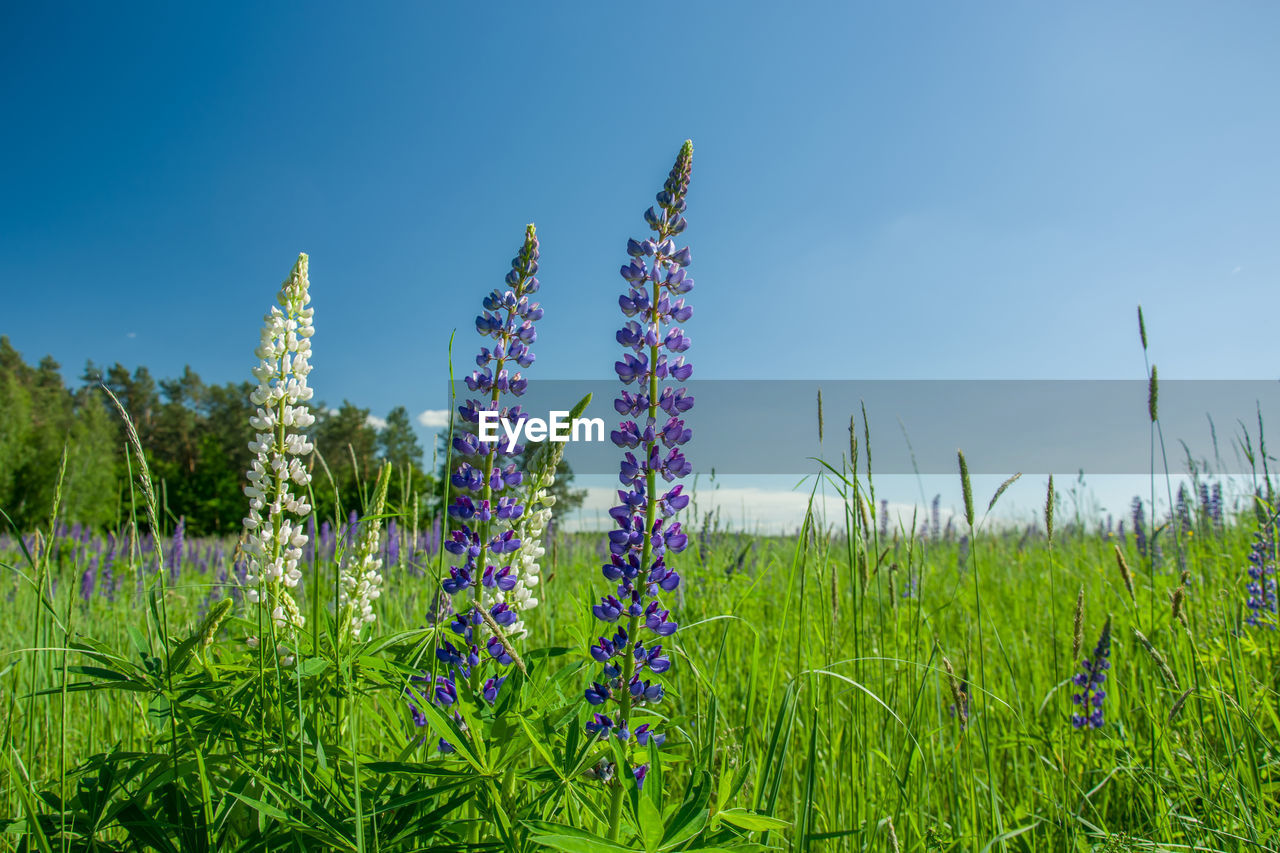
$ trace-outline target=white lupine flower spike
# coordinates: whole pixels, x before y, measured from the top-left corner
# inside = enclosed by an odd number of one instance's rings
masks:
[[[544,537],[553,515],[555,496],[549,493],[555,482],[555,473],[564,456],[567,443],[548,441],[538,448],[529,463],[527,491],[524,497],[525,512],[516,524],[516,535],[523,542],[513,565],[517,575],[516,585],[508,592],[498,592],[497,600],[512,603],[522,618],[508,627],[507,634],[514,639],[526,637],[528,633],[523,617],[525,612],[540,604],[534,590],[540,581],[540,559],[545,556]],[[589,393],[570,412],[570,420],[581,416],[592,398]]]
[[[359,640],[363,627],[375,621],[372,602],[380,597],[382,583],[381,536],[382,520],[392,468],[388,462],[384,464],[379,474],[375,499],[364,518],[360,520],[356,547],[342,563],[339,590],[339,623],[353,640]]]
[[[248,448],[255,454],[243,493],[249,498],[249,514],[244,518],[247,600],[260,604],[271,616],[278,632],[287,633],[303,627],[304,621],[291,591],[303,577],[299,565],[308,539],[302,521],[312,511],[304,491],[311,479],[301,460],[314,449],[302,432],[316,420],[305,404],[314,394],[307,384],[313,331],[313,309],[309,307],[308,256],[301,253],[288,278],[283,283],[276,303],[265,317],[259,344],[255,352],[259,362],[252,372],[259,383],[249,397],[257,409],[249,422],[257,433]]]

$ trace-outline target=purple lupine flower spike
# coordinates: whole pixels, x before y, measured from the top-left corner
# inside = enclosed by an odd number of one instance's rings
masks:
[[[695,284],[685,270],[692,260],[688,247],[677,247],[673,239],[685,230],[686,195],[691,173],[692,144],[686,140],[663,188],[644,216],[655,236],[643,241],[632,239],[627,242],[628,263],[620,267],[626,290],[618,304],[627,319],[616,338],[626,350],[614,369],[626,388],[613,405],[623,419],[610,438],[625,453],[620,464],[618,503],[609,513],[618,527],[607,535],[608,561],[601,570],[612,587],[591,610],[601,623],[625,625],[590,648],[591,657],[602,665],[602,678],[586,688],[585,697],[591,705],[618,705],[614,719],[598,712],[586,729],[603,737],[613,732],[629,751],[632,739],[641,746],[658,745],[664,739],[646,723],[631,731],[631,714],[639,706],[662,701],[664,686],[642,676],[667,672],[671,660],[661,652],[660,638],[672,635],[678,627],[660,597],[677,589],[681,577],[667,562],[671,555],[683,551],[689,540],[674,517],[689,501],[681,485],[665,486],[693,470],[681,448],[693,437],[682,416],[694,404],[686,389],[669,387],[662,380],[685,381],[693,370],[683,354],[690,348],[689,338],[680,327],[693,313],[683,298]],[[632,770],[638,787],[642,786],[649,765],[643,763]]]
[[[113,533],[108,533],[105,555],[101,563],[101,574],[100,587],[109,600],[114,602],[116,587],[115,578],[113,570],[114,561],[116,557],[116,543]]]
[[[1190,496],[1185,483],[1179,485],[1175,503],[1175,515],[1178,522],[1179,528],[1178,532],[1183,533],[1192,529],[1193,525],[1191,516],[1190,503]]]
[[[453,439],[453,448],[461,462],[449,477],[457,495],[446,511],[455,528],[443,536],[442,548],[458,559],[441,583],[445,594],[468,596],[448,609],[456,615],[448,625],[462,643],[460,649],[445,641],[436,655],[470,680],[471,693],[494,705],[506,677],[497,675],[480,682],[479,668],[488,660],[502,668],[516,661],[506,643],[495,634],[486,641],[482,635],[489,630],[484,614],[508,636],[519,636],[522,625],[516,602],[506,595],[514,586],[513,555],[522,545],[511,526],[524,510],[511,496],[524,479],[515,462],[525,448],[508,440],[499,422],[520,423],[528,417],[518,406],[502,406],[501,395],[521,396],[528,384],[520,370],[534,363],[535,322],[544,315],[540,306],[529,298],[538,292],[539,245],[534,226],[528,225],[522,245],[505,278],[505,287],[489,293],[475,322],[477,332],[493,341],[481,348],[475,360],[478,367],[463,379],[468,389],[479,394],[458,407],[460,426]],[[452,704],[458,697],[455,671],[451,669],[435,692],[438,704]],[[432,551],[442,535],[436,528],[430,538]]]
[[[1143,502],[1140,498],[1134,497],[1132,505],[1132,521],[1134,530],[1135,540],[1138,552],[1143,557],[1147,557],[1147,538],[1143,522],[1144,514]]]
[[[1246,624],[1255,627],[1264,626],[1270,629],[1275,629],[1277,612],[1276,547],[1273,524],[1268,523],[1262,530],[1255,532],[1253,545],[1249,557],[1247,596],[1246,602],[1249,612],[1245,620]]]
[[[87,567],[82,576],[81,583],[81,594],[82,598],[86,604],[90,601],[95,591],[99,560],[98,556],[92,556],[89,560]]]
[[[1110,667],[1109,659],[1111,642],[1111,619],[1108,617],[1091,658],[1083,660],[1081,664],[1081,671],[1074,677],[1073,682],[1081,691],[1073,695],[1072,701],[1080,710],[1072,716],[1072,724],[1076,729],[1100,728],[1104,725],[1103,703],[1107,693],[1103,687],[1107,677],[1106,672]]]
[[[385,548],[385,564],[389,567],[395,567],[399,565],[400,553],[400,531],[394,519],[388,521],[387,532],[387,542]]]
[[[175,527],[172,540],[169,558],[170,581],[176,581],[179,576],[185,549],[185,517],[180,517]]]

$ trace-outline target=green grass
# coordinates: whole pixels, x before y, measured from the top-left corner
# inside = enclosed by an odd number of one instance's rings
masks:
[[[812,514],[796,537],[766,537],[703,529],[676,563],[685,580],[671,607],[681,623],[665,712],[669,738],[641,794],[629,796],[623,834],[636,849],[688,849],[889,850],[891,824],[901,850],[1274,850],[1279,833],[1275,632],[1242,625],[1246,563],[1253,527],[1201,525],[1182,541],[1191,581],[1180,623],[1169,603],[1178,578],[1172,546],[1153,572],[1130,542],[1120,544],[1134,575],[1132,598],[1116,565],[1114,538],[1060,524],[1051,547],[1042,534],[979,529],[962,557],[959,541],[880,540],[856,503],[826,500],[828,518]],[[198,633],[212,578],[187,563],[172,586],[150,576],[142,596],[127,565],[115,601],[78,595],[84,564],[68,543],[40,555],[6,552],[0,643],[0,817],[9,819],[0,846],[15,849],[518,849],[608,850],[575,831],[606,835],[607,789],[585,772],[613,753],[583,736],[592,601],[601,594],[602,535],[559,535],[545,562],[541,605],[525,619],[533,633],[520,649],[529,669],[490,719],[469,719],[469,736],[433,709],[426,729],[416,729],[400,692],[410,672],[431,667],[427,618],[437,597],[434,579],[392,566],[366,646],[349,650],[327,639],[331,626],[311,623],[297,666],[263,676],[242,641],[257,625],[231,618],[208,648],[182,641]],[[1072,612],[1079,587],[1084,587],[1084,656],[1111,615],[1113,643],[1103,730],[1072,729]],[[968,697],[967,722],[957,713],[944,655]],[[865,486],[830,471],[835,488],[870,505]],[[305,588],[332,590],[332,565],[308,571]],[[458,755],[441,756],[434,748],[441,732],[460,742]],[[323,612],[332,602],[303,600],[303,613]]]

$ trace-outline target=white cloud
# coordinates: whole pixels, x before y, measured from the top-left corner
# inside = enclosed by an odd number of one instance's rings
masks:
[[[378,430],[384,429],[387,425],[387,420],[371,414],[366,417],[366,424]]]
[[[136,332],[128,332],[125,337],[132,339],[136,338],[137,334]]]
[[[812,502],[812,507],[822,526],[837,530],[843,529],[843,506],[837,494],[821,491],[811,498],[809,487],[795,488],[772,488],[761,486],[728,486],[712,488],[694,488],[694,484],[686,483],[685,493],[694,496],[695,505],[681,513],[680,519],[688,529],[701,527],[707,512],[719,513],[719,528],[768,535],[793,534],[798,531]],[[594,532],[612,529],[613,523],[607,512],[616,503],[617,489],[586,485],[586,500],[574,513],[558,521],[567,532]],[[887,527],[892,531],[910,530],[914,521],[917,527],[930,521],[931,507],[893,500],[887,504]],[[944,527],[948,520],[959,517],[949,506],[941,506],[940,520]],[[882,504],[876,507],[878,527]]]
[[[750,487],[713,489],[696,492],[697,507],[699,516],[709,511],[719,511],[722,526],[738,530],[771,534],[794,532],[802,522],[809,503],[809,493],[796,490],[779,490]],[[616,501],[617,489],[588,486],[585,503],[571,516],[563,521],[565,530],[594,531],[611,529],[612,523],[606,512]],[[701,520],[694,521],[692,508],[682,520],[695,527]]]
[[[448,426],[449,422],[449,410],[445,409],[443,410],[427,409],[417,415],[417,420],[420,425],[427,428],[443,428]]]
[[[1238,274],[1242,271],[1242,267],[1241,266],[1237,266],[1233,269],[1232,274]]]

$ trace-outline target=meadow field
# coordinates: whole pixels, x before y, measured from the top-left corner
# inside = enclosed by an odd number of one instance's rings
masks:
[[[1096,527],[1019,531],[933,540],[865,530],[858,514],[818,519],[795,537],[760,537],[702,528],[686,553],[668,730],[654,812],[671,838],[655,849],[723,848],[751,839],[765,849],[870,850],[1273,849],[1277,835],[1275,631],[1246,623],[1254,516],[1218,522],[1196,509],[1182,549],[1189,578],[1175,617],[1169,593],[1179,588],[1178,560],[1167,549],[1160,565],[1141,555],[1134,540]],[[505,713],[520,716],[493,749],[489,775],[437,754],[433,730],[416,727],[401,684],[429,660],[423,651],[437,598],[438,537],[401,528],[404,542],[387,562],[376,641],[345,659],[324,652],[302,663],[280,721],[258,729],[245,688],[247,623],[232,616],[208,647],[182,648],[221,599],[240,601],[233,540],[186,540],[158,579],[154,539],[112,550],[98,533],[61,528],[31,563],[12,538],[0,544],[10,572],[4,587],[4,801],[7,843],[17,849],[272,849],[292,835],[299,849],[359,849],[357,821],[364,820],[364,849],[460,849],[473,821],[501,807],[520,839],[507,849],[531,849],[550,821],[589,828],[599,820],[597,782],[583,775],[598,759],[579,731],[588,714],[577,689],[590,677],[584,650],[593,631],[586,608],[605,549],[601,535],[558,534],[549,542],[543,598],[526,639],[525,663],[549,688],[521,690]],[[1112,641],[1103,728],[1073,728],[1072,679],[1110,616]],[[310,573],[328,587],[336,575],[333,552],[321,545]],[[171,784],[169,703],[177,713],[180,781]],[[518,781],[494,802],[481,789],[510,771]],[[559,850],[608,850],[608,845],[565,838]],[[170,688],[164,657],[184,654]],[[1130,566],[1131,593],[1117,564],[1116,546]],[[156,586],[164,588],[167,614],[157,607]],[[38,821],[48,846],[28,835]]]
[[[610,532],[563,532],[552,490],[562,447],[548,442],[533,454],[478,432],[484,409],[524,418],[512,406],[535,370],[539,242],[530,225],[502,285],[481,302],[479,370],[459,369],[477,400],[460,400],[438,493],[422,494],[388,462],[352,466],[341,487],[312,441],[310,332],[308,257],[300,256],[263,323],[243,466],[240,530],[191,535],[166,498],[178,481],[152,476],[157,450],[143,445],[131,414],[103,384],[94,398],[123,423],[125,477],[91,522],[76,518],[74,448],[58,455],[44,516],[20,525],[9,507],[0,544],[0,848],[28,851],[650,851],[893,851],[1274,850],[1280,845],[1276,633],[1276,503],[1265,451],[1247,488],[1206,477],[1177,495],[1163,463],[1123,526],[1063,515],[1050,478],[1036,524],[996,523],[1001,494],[973,494],[963,454],[956,459],[965,502],[953,519],[891,517],[875,490],[874,436],[861,417],[827,415],[825,452],[802,487],[814,494],[802,525],[787,537],[735,532],[698,507],[698,489],[674,484],[691,473],[700,440],[684,427],[687,336],[690,250],[680,244],[693,150],[686,142],[645,221],[653,237],[628,241],[623,258],[617,444],[622,485]],[[1158,377],[1149,368],[1153,458],[1158,437]],[[470,358],[469,335],[458,334],[455,366]]]

